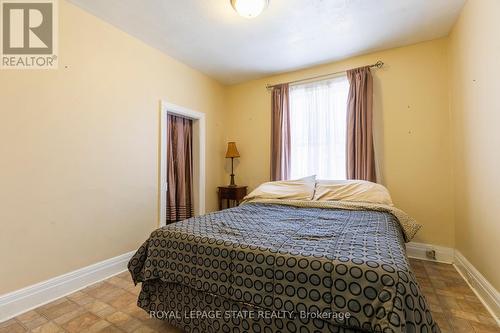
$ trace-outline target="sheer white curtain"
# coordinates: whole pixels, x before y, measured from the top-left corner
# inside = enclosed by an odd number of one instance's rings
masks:
[[[290,118],[291,140],[291,180],[315,174],[318,179],[346,179],[346,123],[347,101],[349,89],[349,83],[346,76],[342,76],[331,79],[290,86]]]

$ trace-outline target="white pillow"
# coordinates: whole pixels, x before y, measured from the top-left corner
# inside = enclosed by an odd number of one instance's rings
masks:
[[[315,176],[311,176],[295,180],[279,181],[267,182],[262,184],[245,197],[246,200],[255,199],[277,199],[300,200],[311,200],[314,194],[315,184]]]
[[[388,205],[392,206],[393,204],[388,190],[383,185],[361,180],[317,180],[316,185],[315,192],[313,200],[320,201],[350,201],[371,203]]]

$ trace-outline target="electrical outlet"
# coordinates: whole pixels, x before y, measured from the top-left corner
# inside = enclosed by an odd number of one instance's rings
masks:
[[[433,260],[436,260],[436,251],[432,249],[426,251],[426,257]]]

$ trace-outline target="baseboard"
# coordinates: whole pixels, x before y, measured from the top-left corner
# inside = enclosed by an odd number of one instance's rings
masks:
[[[406,243],[407,257],[438,262],[446,263],[450,264],[454,262],[454,249],[452,248],[428,244],[414,242]],[[427,250],[434,250],[436,255],[435,259],[428,258],[426,254]]]
[[[429,244],[411,242],[406,244],[407,254],[408,257],[424,260],[453,264],[475,293],[479,299],[485,306],[500,326],[500,297],[498,292],[474,266],[457,250],[451,248]],[[436,255],[436,260],[427,257],[426,252],[429,250],[434,250]]]
[[[0,295],[0,322],[7,320],[20,314],[86,287],[87,286],[103,280],[126,270],[127,264],[134,252],[130,252],[119,256],[105,260],[100,262],[48,280],[4,295]]]
[[[457,250],[455,252],[455,259],[454,264],[458,271],[471,287],[481,301],[496,320],[500,326],[500,297],[499,293],[479,271]]]

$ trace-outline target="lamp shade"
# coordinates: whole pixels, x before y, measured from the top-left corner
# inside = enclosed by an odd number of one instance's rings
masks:
[[[240,157],[240,155],[237,149],[236,144],[235,142],[228,142],[228,145],[225,157],[228,158],[235,158]]]

